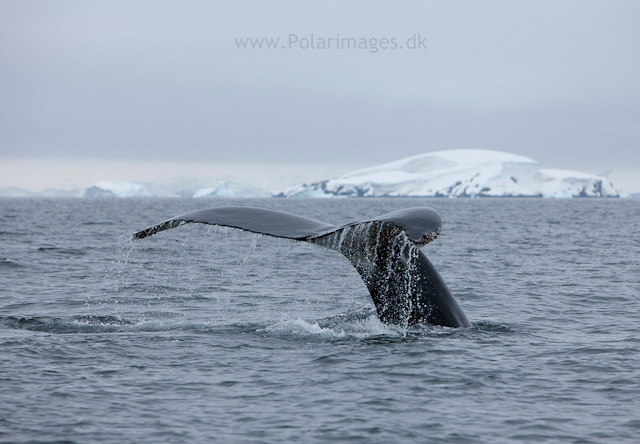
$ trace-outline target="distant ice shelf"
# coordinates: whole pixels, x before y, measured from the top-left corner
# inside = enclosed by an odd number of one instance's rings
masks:
[[[544,197],[559,198],[582,197],[620,197],[619,193],[606,177],[575,171],[544,168],[534,160],[527,157],[491,150],[462,149],[435,152],[414,156],[377,166],[346,173],[336,178],[296,186],[279,193],[276,197],[475,197]]]

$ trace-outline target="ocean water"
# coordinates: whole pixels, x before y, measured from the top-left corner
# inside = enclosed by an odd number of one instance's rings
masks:
[[[201,442],[424,442],[447,443],[556,442],[569,443],[640,442],[640,199],[344,199],[326,200],[0,199],[0,442],[196,443]],[[338,224],[422,204],[439,210],[444,220],[442,236],[424,248],[474,326],[463,329],[424,326],[407,329],[380,324],[363,282],[344,257],[309,244],[214,227],[187,225],[132,244],[128,237],[136,231],[191,209],[223,205],[250,205],[278,209]]]

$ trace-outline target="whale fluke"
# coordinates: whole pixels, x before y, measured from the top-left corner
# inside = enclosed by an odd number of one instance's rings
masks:
[[[434,240],[441,232],[442,219],[435,210],[425,207],[410,208],[382,215],[372,219],[338,226],[308,218],[272,210],[252,207],[217,207],[189,212],[175,217],[134,234],[133,239],[142,239],[162,231],[190,223],[199,223],[236,228],[256,233],[314,243],[340,252],[347,258],[360,274],[370,293],[381,321],[405,326],[423,323],[452,327],[467,327],[471,325],[439,273],[419,248]]]
[[[276,237],[300,240],[305,240],[317,233],[325,233],[338,227],[313,219],[277,211],[253,207],[216,207],[212,208],[192,211],[175,217],[149,228],[138,232],[133,235],[133,239],[141,239],[162,231],[190,223],[197,223],[224,226]]]

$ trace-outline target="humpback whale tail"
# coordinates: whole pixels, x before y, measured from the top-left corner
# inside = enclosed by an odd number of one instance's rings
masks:
[[[267,209],[251,207],[218,207],[187,212],[134,234],[133,239],[142,239],[162,231],[191,223],[199,223],[229,227],[271,236],[309,242],[338,251],[344,255],[357,270],[367,287],[375,305],[379,317],[382,322],[398,324],[407,326],[422,323],[452,327],[467,327],[471,325],[440,275],[420,248],[433,240],[440,234],[442,219],[435,210],[425,207],[410,208],[382,215],[372,219],[337,226],[300,216]]]

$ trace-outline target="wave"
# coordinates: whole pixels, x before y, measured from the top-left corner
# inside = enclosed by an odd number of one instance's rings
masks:
[[[69,317],[8,317],[0,318],[0,324],[8,328],[57,334],[140,332],[166,332],[177,331],[201,334],[254,334],[259,336],[276,338],[288,341],[323,342],[359,341],[392,342],[414,340],[422,337],[473,336],[478,333],[506,333],[512,331],[505,326],[484,322],[475,324],[472,328],[462,329],[428,325],[416,325],[409,327],[385,324],[380,321],[372,307],[364,306],[345,314],[317,320],[311,320],[283,315],[277,322],[247,323],[237,323],[229,324],[208,320],[187,319],[184,315],[171,313],[151,313],[134,320],[111,315],[85,315]]]
[[[66,248],[54,246],[44,246],[36,248],[36,251],[41,252],[49,253],[49,252],[53,253],[57,253],[62,255],[75,256],[79,256],[86,255],[88,252],[84,249],[70,248]]]
[[[0,258],[0,268],[21,268],[26,266],[24,265],[6,258]]]

